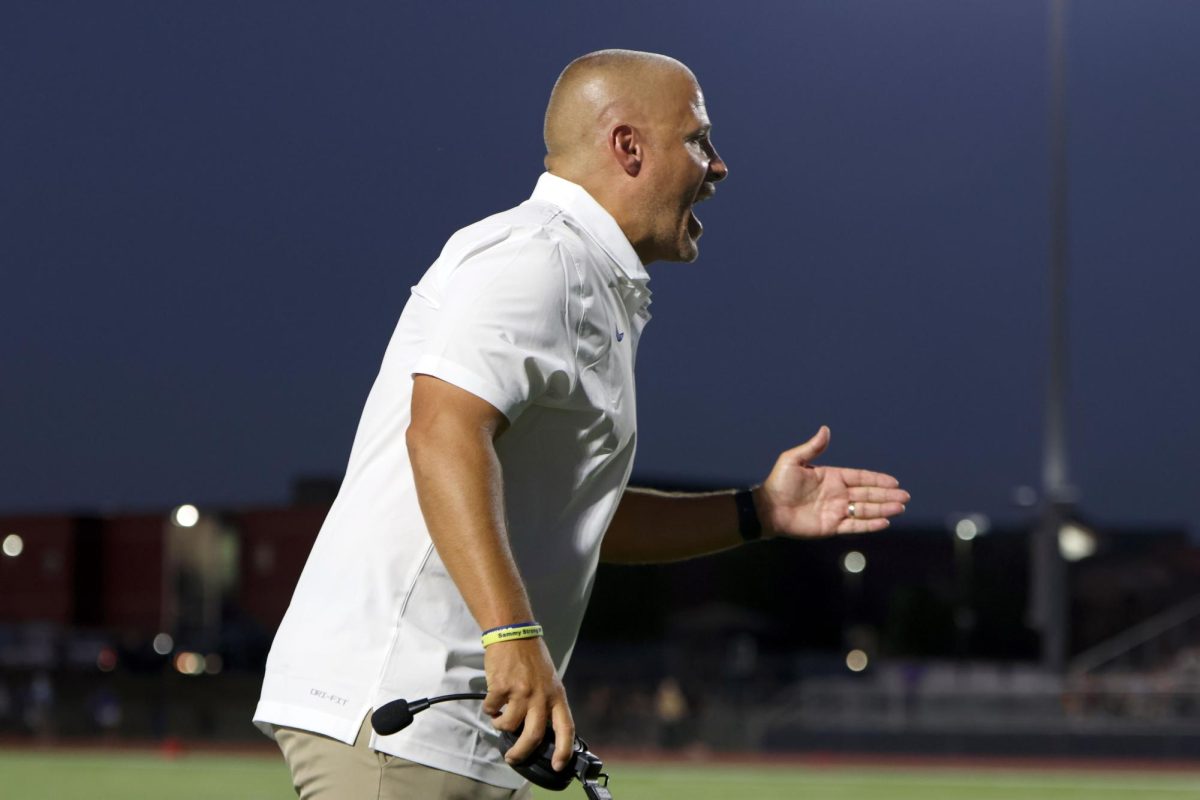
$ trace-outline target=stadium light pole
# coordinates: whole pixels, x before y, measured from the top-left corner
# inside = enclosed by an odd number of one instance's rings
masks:
[[[1049,122],[1050,144],[1050,203],[1049,292],[1050,327],[1049,360],[1046,395],[1042,471],[1043,494],[1041,511],[1033,542],[1032,619],[1041,632],[1041,662],[1049,670],[1060,674],[1065,667],[1069,642],[1069,597],[1066,565],[1059,548],[1059,533],[1065,521],[1069,519],[1075,498],[1068,475],[1066,417],[1068,362],[1068,196],[1065,31],[1068,0],[1051,0],[1049,12],[1048,63],[1050,74]]]
[[[974,580],[974,554],[975,540],[990,530],[990,522],[984,514],[969,514],[950,521],[954,549],[955,579],[955,602],[954,621],[956,633],[956,656],[963,660],[971,655],[972,637],[977,624],[977,617],[972,591]]]

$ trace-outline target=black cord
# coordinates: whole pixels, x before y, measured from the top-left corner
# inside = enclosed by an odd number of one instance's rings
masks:
[[[439,703],[445,701],[461,700],[484,699],[487,697],[487,693],[476,693],[463,693],[451,694],[430,698],[428,699],[429,704]]]

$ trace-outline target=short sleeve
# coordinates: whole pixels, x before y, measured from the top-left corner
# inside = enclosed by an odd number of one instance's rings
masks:
[[[575,381],[575,348],[569,322],[570,292],[567,254],[561,245],[542,233],[512,232],[506,237],[472,253],[459,263],[443,264],[426,277],[435,283],[425,292],[436,304],[424,344],[412,370],[414,374],[428,374],[453,384],[491,403],[512,422],[532,403],[549,395],[566,397]]]

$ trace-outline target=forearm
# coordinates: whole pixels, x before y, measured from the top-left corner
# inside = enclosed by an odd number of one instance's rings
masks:
[[[449,414],[439,416],[419,430],[409,429],[408,444],[420,506],[435,548],[481,629],[487,629],[533,618],[527,594],[510,550],[505,523],[501,469],[488,431],[474,428]]]
[[[675,494],[643,489],[628,488],[625,492],[607,532],[601,549],[601,561],[613,563],[651,563],[681,560],[732,548],[742,543],[733,491],[704,494]]]

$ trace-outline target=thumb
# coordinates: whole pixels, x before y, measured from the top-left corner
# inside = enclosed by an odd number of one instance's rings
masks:
[[[821,455],[828,446],[831,434],[828,426],[822,425],[818,431],[810,440],[787,451],[784,455],[788,461],[809,464]]]

